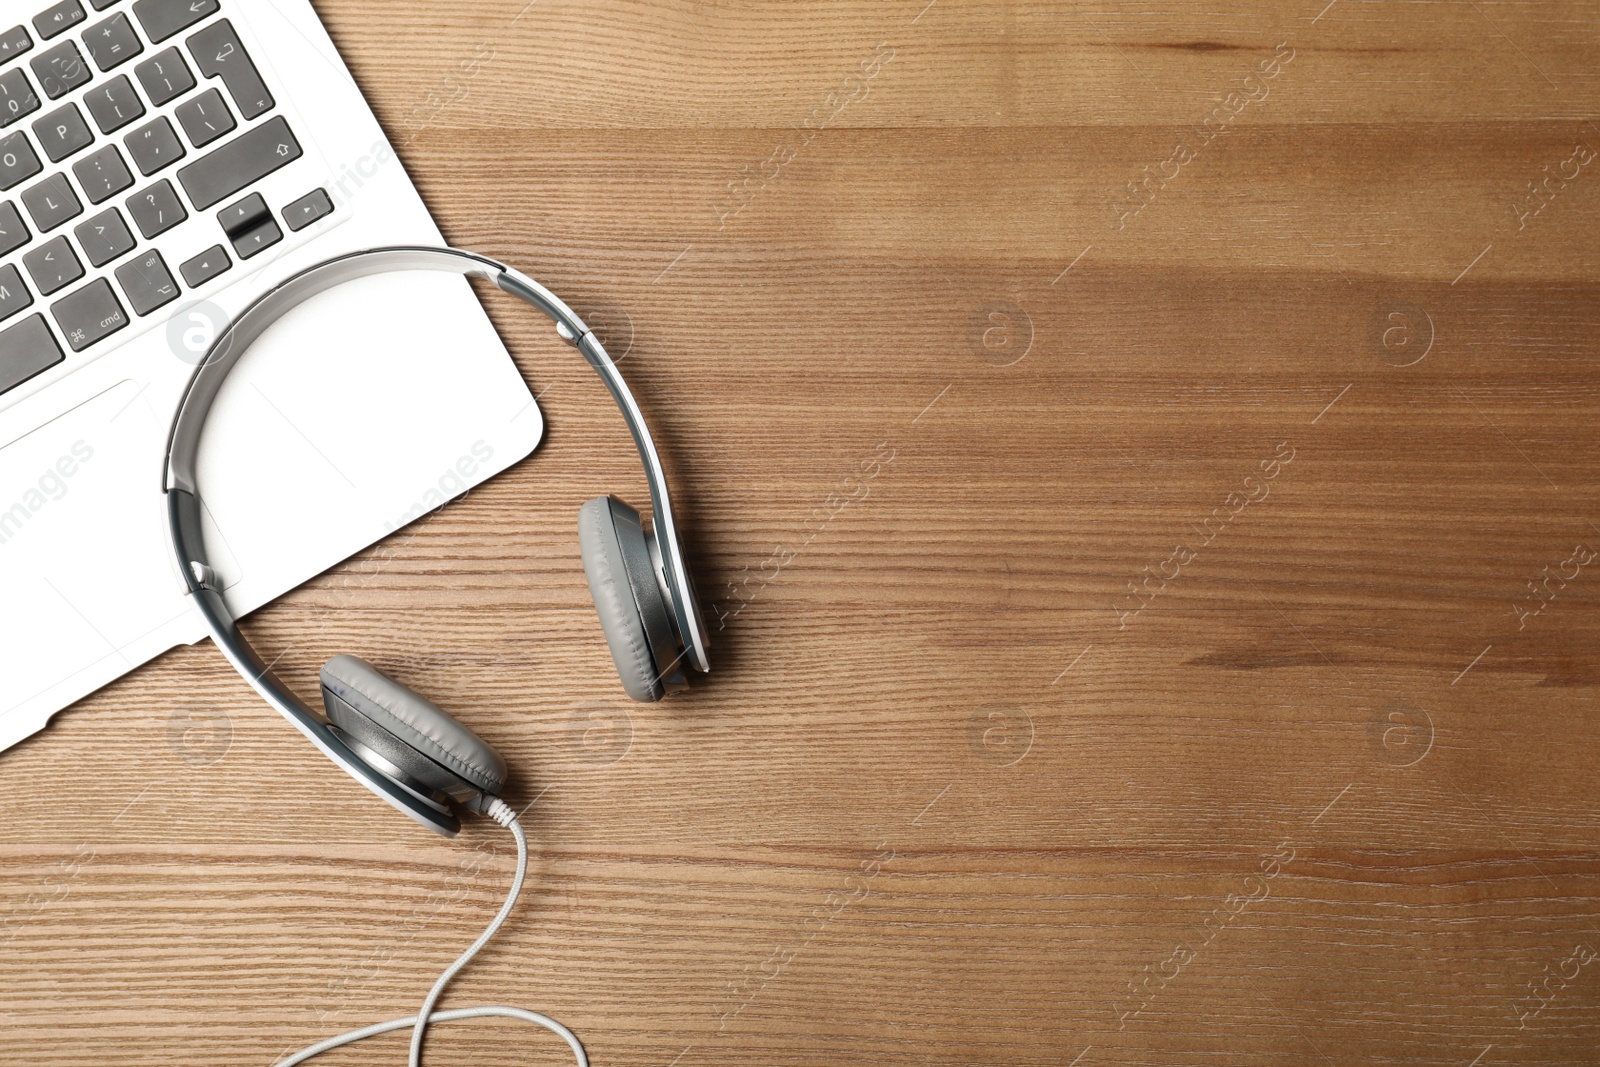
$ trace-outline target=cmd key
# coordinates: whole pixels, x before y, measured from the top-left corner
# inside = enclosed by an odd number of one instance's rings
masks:
[[[283,117],[276,116],[223,145],[194,162],[178,170],[177,175],[197,210],[208,208],[301,156],[302,150]]]
[[[100,277],[51,305],[51,311],[72,349],[77,352],[128,325],[129,319],[116,298],[108,281]]]

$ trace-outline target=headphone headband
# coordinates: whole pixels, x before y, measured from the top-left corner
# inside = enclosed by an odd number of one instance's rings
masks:
[[[379,273],[423,269],[481,277],[539,309],[554,321],[560,337],[576,348],[606,384],[632,435],[644,467],[653,508],[654,528],[663,580],[670,589],[684,656],[697,671],[709,671],[704,630],[688,575],[662,464],[640,409],[617,368],[598,339],[575,312],[536,280],[488,257],[452,248],[388,247],[358,251],[324,261],[295,274],[258,298],[220,332],[196,368],[177,408],[163,463],[171,549],[181,576],[217,646],[253,687],[322,751],[395,807],[444,834],[454,835],[460,824],[450,809],[372,769],[283,683],[244,639],[226,605],[206,553],[195,470],[199,446],[207,415],[226,377],[257,338],[280,317],[309,298],[345,282]]]

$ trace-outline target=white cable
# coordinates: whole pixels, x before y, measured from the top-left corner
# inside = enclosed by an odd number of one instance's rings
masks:
[[[526,836],[514,812],[502,800],[495,798],[486,814],[510,830],[517,842],[518,856],[516,871],[507,899],[495,917],[472,945],[444,971],[429,992],[418,1014],[352,1030],[309,1046],[279,1061],[273,1067],[293,1067],[329,1050],[369,1037],[409,1027],[413,1028],[409,1062],[410,1067],[420,1067],[423,1037],[429,1023],[488,1017],[502,1017],[522,1020],[545,1028],[562,1037],[571,1049],[579,1067],[588,1067],[588,1060],[580,1040],[564,1025],[542,1014],[506,1006],[487,1006],[434,1012],[433,1008],[449,983],[483,948],[507,919],[520,893],[525,878],[528,856]]]

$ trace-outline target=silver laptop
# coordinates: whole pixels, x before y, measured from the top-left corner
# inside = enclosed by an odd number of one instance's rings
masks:
[[[0,0],[0,750],[42,729],[54,713],[174,645],[201,638],[166,556],[159,466],[175,399],[217,328],[269,285],[314,262],[358,248],[443,240],[307,0],[66,0],[50,5]],[[467,283],[462,279],[422,274],[368,278],[317,298],[271,329],[230,380],[209,421],[200,484],[230,603],[240,614],[256,608],[528,455],[542,435],[541,413]]]

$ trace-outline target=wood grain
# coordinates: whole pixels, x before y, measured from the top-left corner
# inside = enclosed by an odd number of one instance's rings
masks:
[[[573,1025],[598,1064],[1593,1064],[1600,1028],[1600,817],[1597,807],[1600,567],[1576,562],[1600,544],[1600,370],[1595,340],[1600,175],[1588,167],[1532,202],[1528,188],[1599,138],[1594,11],[1576,2],[1184,4],[804,0],[789,4],[494,1],[464,5],[321,0],[319,10],[450,240],[522,264],[633,339],[625,367],[680,473],[702,593],[720,621],[711,678],[668,705],[627,705],[589,609],[572,528],[577,504],[598,491],[645,496],[621,423],[586,370],[513,306],[488,306],[546,407],[549,439],[529,461],[257,614],[249,632],[306,686],[327,655],[357,651],[457,712],[508,755],[536,849],[529,889],[512,924],[445,1002],[526,1004]],[[512,864],[502,835],[476,824],[452,844],[411,829],[312,754],[204,645],[177,650],[75,707],[0,762],[9,810],[0,838],[6,1001],[0,1043],[13,1063],[261,1064],[330,1032],[406,1012],[496,906]],[[494,1023],[437,1030],[431,1062],[563,1063],[555,1042]],[[397,1038],[335,1057],[348,1065],[398,1062]]]

